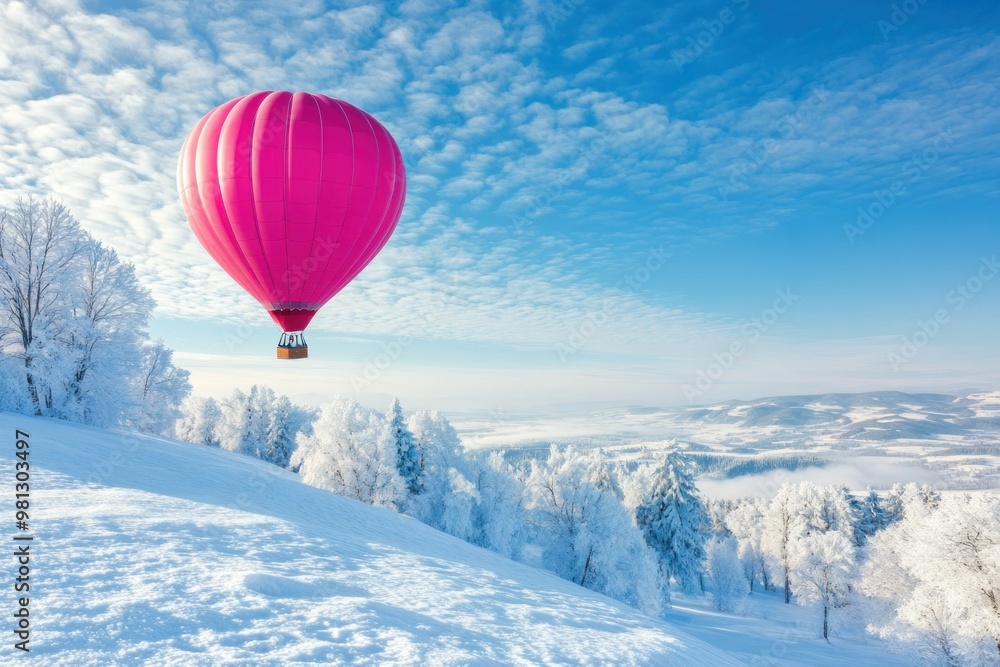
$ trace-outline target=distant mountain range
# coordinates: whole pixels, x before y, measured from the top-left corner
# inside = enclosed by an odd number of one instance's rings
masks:
[[[529,415],[484,421],[468,420],[458,422],[465,444],[474,448],[507,449],[512,460],[543,456],[552,444],[604,449],[612,458],[628,461],[649,460],[658,449],[675,441],[694,455],[705,475],[748,475],[783,468],[790,471],[830,463],[857,462],[859,456],[880,465],[919,467],[939,480],[944,489],[1000,489],[1000,391],[945,394],[883,391],[863,393],[838,393],[726,401],[715,404],[672,408],[634,407],[550,415]]]
[[[828,394],[763,398],[750,401],[732,401],[714,405],[679,409],[676,414],[677,420],[685,423],[723,424],[739,428],[772,427],[795,429],[821,430],[829,435],[836,433],[847,439],[882,441],[902,439],[934,439],[941,436],[977,436],[1000,433],[1000,392],[980,393],[959,396],[944,394],[913,394],[891,391],[851,394]]]

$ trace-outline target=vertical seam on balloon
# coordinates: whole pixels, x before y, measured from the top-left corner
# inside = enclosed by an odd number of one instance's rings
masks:
[[[286,109],[284,139],[283,156],[282,195],[283,221],[286,260],[285,267],[285,275],[288,276],[290,265],[288,246],[288,222],[287,205],[289,194],[288,190],[291,181],[290,174],[291,159],[289,147],[289,141],[291,125],[291,110],[295,93],[289,95],[288,105]],[[287,302],[284,307],[291,308],[291,297],[286,278],[283,283]]]
[[[344,275],[350,276],[347,280],[348,283],[361,272],[374,258],[377,253],[385,245],[384,241],[377,249],[376,252],[371,254],[366,261],[362,261],[362,256],[355,258],[349,266],[348,264],[348,270]],[[395,179],[397,167],[396,160],[396,151],[389,150],[393,155],[393,173],[392,184],[389,195],[387,200],[385,209],[382,214],[381,219],[384,220],[392,204],[392,197],[395,191]],[[368,242],[364,248],[363,253],[368,251],[375,239],[374,235],[369,238]],[[390,149],[395,145],[388,131],[383,127],[382,129],[391,140]],[[369,217],[369,222],[374,209],[374,196]],[[337,286],[337,291],[346,286],[346,282]],[[378,133],[372,127],[374,135],[377,137]],[[391,233],[384,240],[386,243]],[[376,185],[376,195],[378,192],[378,185]],[[381,172],[380,167],[377,171]],[[381,150],[378,155],[381,156]],[[366,222],[366,230],[367,228],[367,220]],[[355,248],[358,246],[355,243]],[[370,121],[369,126],[371,127]]]
[[[272,94],[278,94],[272,92],[264,97],[254,112],[249,135],[250,141],[250,147],[248,151],[248,180],[250,192],[250,198],[251,210],[255,226],[257,239],[261,249],[261,254],[270,279],[270,285],[272,292],[267,296],[274,296],[273,291],[277,288],[265,248],[261,236],[261,231],[256,210],[256,203],[253,182],[253,160],[254,134],[257,122],[257,117],[260,112],[260,108]],[[270,302],[269,310],[275,310],[273,298]]]
[[[392,227],[384,237],[377,245],[373,251],[369,252],[371,245],[366,246],[365,252],[369,255],[365,261],[359,266],[357,261],[352,266],[351,270],[353,273],[351,280],[362,272],[381,251],[383,247],[387,244],[395,228],[402,209],[402,202],[400,202],[394,215],[396,219],[393,223]],[[383,215],[383,220],[387,219],[387,215],[389,212],[389,206],[391,206],[391,195],[390,201],[386,208],[386,211]],[[345,283],[338,287],[338,291],[347,285]],[[395,192],[395,181],[393,187],[393,195]]]
[[[200,188],[195,188],[194,195],[198,198],[200,207],[206,219],[206,227],[214,242],[213,247],[227,260],[236,259],[235,255],[227,242],[223,240],[222,232],[217,231],[211,221],[211,216],[208,215],[206,203]],[[209,124],[212,115],[218,112],[221,106],[206,115],[205,121],[200,127],[197,141],[193,143],[195,152],[193,169],[195,184],[199,182],[197,165],[198,161],[198,155],[202,150],[202,142],[205,126]],[[251,292],[251,296],[257,297],[252,291],[245,286],[234,276],[230,272],[227,267],[234,262],[226,261],[224,265],[219,266],[242,287]],[[245,279],[256,278],[256,276],[243,270],[237,272],[243,274]],[[216,163],[218,159],[218,146],[213,152]],[[234,238],[233,246],[242,254],[242,252]],[[218,187],[218,170],[216,165],[216,184]],[[235,265],[235,269],[243,269],[237,261]],[[231,111],[231,108],[226,112],[226,118]],[[251,285],[255,281],[247,280]],[[209,255],[214,257],[209,250]]]
[[[342,289],[362,271],[370,263],[385,244],[391,234],[391,231],[377,247],[375,251],[371,253],[367,260],[362,261],[362,256],[358,256],[347,267],[347,271],[343,272],[343,276],[339,280],[339,282],[333,284],[333,293],[334,295]],[[396,150],[389,150],[393,155],[393,182],[389,197],[387,201],[386,207],[381,219],[384,220],[392,203],[392,196],[395,191],[395,176],[397,168],[397,163],[398,149],[395,145],[395,143],[391,136],[385,128],[380,125],[378,126],[383,130],[390,141],[390,147]],[[372,241],[375,241],[373,236],[364,247],[364,251],[366,254],[368,250],[372,245]],[[379,152],[379,166],[381,163],[381,149]],[[372,207],[374,211],[374,198],[373,196]],[[378,186],[376,186],[376,195],[378,192]],[[369,221],[371,218],[371,210],[369,216]],[[344,278],[346,275],[346,281]]]
[[[314,103],[317,110],[320,131],[319,154],[319,177],[317,185],[317,191],[312,239],[309,246],[309,251],[310,257],[312,257],[315,244],[318,222],[320,206],[320,200],[323,188],[323,179],[324,159],[325,141],[324,126],[322,110],[316,97],[312,95],[308,95]],[[306,287],[306,281],[304,281],[299,294],[299,301],[305,303]]]
[[[361,229],[361,232],[356,239],[350,250],[346,255],[344,260],[340,265],[340,269],[346,266],[349,268],[354,264],[348,265],[347,263],[357,246],[360,239],[364,236],[370,222],[375,200],[375,196],[378,191],[377,183],[369,205],[369,209],[364,223]],[[376,153],[376,174],[380,171],[381,161],[381,152],[379,146],[378,133],[374,131],[366,113],[361,112],[363,118],[368,125],[375,139]]]
[[[241,241],[236,236],[232,229],[231,219],[229,219],[229,229],[232,234],[231,244],[235,254],[231,255],[232,259],[241,258],[243,263],[237,262],[244,274],[256,284],[256,290],[248,290],[257,301],[261,303],[261,296],[267,297],[267,291],[261,279],[257,272],[248,260]],[[230,218],[229,211],[224,198],[222,198],[223,207],[226,211],[227,218]],[[251,123],[250,140],[252,146],[253,120]],[[227,120],[238,103],[227,112]],[[248,179],[252,191],[252,178],[248,170]],[[216,156],[216,160],[218,160],[219,153],[217,144]],[[220,197],[221,199],[221,182],[219,184]],[[256,117],[256,108],[254,111],[254,120]],[[251,209],[253,204],[251,193]],[[224,128],[225,121],[221,124]],[[219,128],[221,133],[222,127]]]
[[[347,214],[350,210],[350,206],[353,198],[353,192],[355,176],[355,148],[354,135],[349,116],[342,106],[340,101],[333,98],[326,98],[334,103],[343,115],[348,128],[348,132],[351,142],[351,182],[344,214],[344,218],[341,222],[341,227],[333,246],[334,250],[334,254],[338,254],[340,239],[347,221]],[[319,281],[315,284],[322,286],[325,276],[333,262],[333,255],[324,267]]]

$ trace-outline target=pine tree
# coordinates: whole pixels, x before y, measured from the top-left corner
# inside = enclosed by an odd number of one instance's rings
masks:
[[[662,574],[668,582],[673,577],[685,590],[693,590],[699,581],[705,555],[704,546],[707,519],[705,507],[697,492],[690,467],[676,449],[668,449],[654,470],[648,472],[651,476],[651,483],[646,496],[635,510],[636,524],[641,528],[648,544],[658,555]]]
[[[396,451],[396,464],[400,475],[405,483],[408,494],[417,495],[422,491],[421,474],[421,456],[415,437],[406,424],[398,398],[394,398],[386,415],[387,420]]]
[[[869,538],[889,525],[889,515],[880,496],[869,486],[866,495],[862,498],[851,498],[858,518],[855,526],[854,539],[855,546],[862,546],[867,543]]]
[[[292,404],[286,396],[277,396],[271,388],[255,384],[247,395],[238,389],[218,403],[220,417],[214,431],[215,439],[222,448],[258,458],[282,467],[288,467],[295,447],[296,437],[308,424],[310,417],[304,410]]]

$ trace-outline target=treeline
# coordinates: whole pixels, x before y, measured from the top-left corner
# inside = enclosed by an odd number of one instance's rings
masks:
[[[708,596],[720,611],[748,614],[750,596],[774,590],[788,603],[815,607],[821,614],[815,631],[825,637],[876,634],[932,664],[971,665],[996,664],[1000,647],[1000,542],[1000,500],[984,495],[943,497],[926,485],[896,485],[886,493],[851,494],[846,488],[808,483],[784,484],[767,499],[705,500],[698,495],[690,456],[667,447],[654,462],[627,466],[607,460],[600,452],[551,447],[546,455],[510,462],[502,452],[466,452],[455,430],[439,412],[417,412],[406,419],[397,400],[383,414],[341,396],[314,413],[297,407],[267,388],[255,387],[218,401],[190,399],[176,428],[179,437],[252,455],[297,471],[306,483],[410,516],[474,544],[541,568],[658,616],[669,602],[671,590]]]
[[[782,485],[773,498],[710,502],[713,530],[706,565],[717,586],[715,601],[720,609],[737,609],[756,586],[782,591],[786,603],[813,604],[822,610],[822,636],[866,631],[893,642],[896,647],[929,664],[981,666],[1000,664],[1000,499],[984,494],[942,496],[926,485],[894,485],[884,496],[870,490],[862,497],[853,496],[846,488],[802,483]]]
[[[405,418],[399,402],[394,400],[384,413],[364,407],[350,398],[338,397],[315,413],[298,408],[269,389],[255,385],[248,393],[237,391],[221,401],[199,398],[188,399],[176,427],[177,438],[255,456],[298,472],[304,482],[358,500],[413,516],[426,524],[499,554],[550,570],[571,581],[620,600],[656,616],[668,601],[671,587],[699,590],[707,515],[695,489],[690,467],[675,450],[666,451],[658,462],[631,473],[606,461],[598,451],[583,454],[571,448],[552,448],[547,458],[512,466],[500,452],[477,454],[466,452],[453,426],[438,412],[418,412]]]
[[[807,467],[823,467],[829,462],[824,458],[807,455],[762,455],[736,456],[723,453],[705,453],[695,452],[686,455],[696,467],[698,474],[703,474],[718,478],[730,479],[748,475],[756,475],[779,470],[793,471]]]
[[[100,426],[124,426],[155,434],[168,434],[178,416],[180,403],[190,392],[187,372],[173,365],[172,351],[148,335],[148,324],[155,302],[136,277],[134,267],[85,231],[64,205],[52,200],[27,198],[0,210],[0,409],[51,417]]]

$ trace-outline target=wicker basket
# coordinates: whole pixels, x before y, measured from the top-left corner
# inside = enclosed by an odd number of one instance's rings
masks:
[[[277,346],[277,359],[302,359],[308,357],[308,346],[292,347],[287,347]]]

